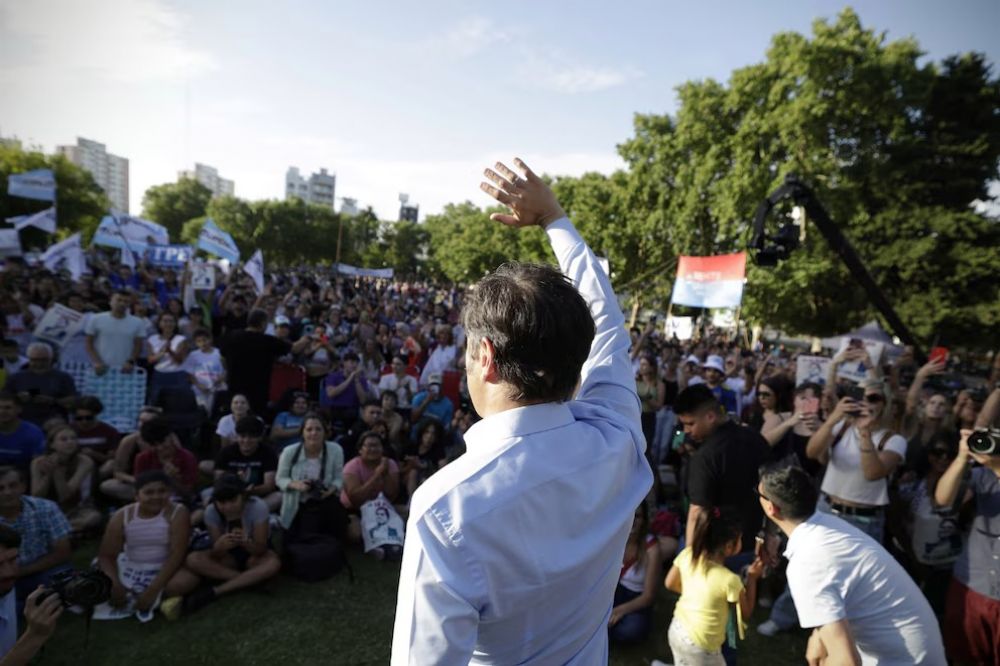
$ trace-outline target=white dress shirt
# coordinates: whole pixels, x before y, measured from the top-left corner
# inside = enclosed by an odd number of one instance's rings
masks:
[[[495,414],[477,423],[464,434],[468,452],[427,480],[413,496],[406,535],[393,638],[392,665],[415,664],[606,664],[608,656],[608,619],[634,512],[652,485],[652,475],[644,456],[645,442],[640,423],[640,407],[628,353],[630,339],[609,280],[568,219],[552,223],[546,230],[560,265],[586,301],[595,320],[596,333],[576,400],[522,407]]]

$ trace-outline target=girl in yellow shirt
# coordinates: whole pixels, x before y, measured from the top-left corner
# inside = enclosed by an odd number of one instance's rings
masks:
[[[734,516],[723,515],[718,508],[701,514],[690,544],[676,557],[664,583],[667,588],[681,595],[676,605],[668,636],[675,666],[725,666],[721,649],[728,636],[733,643],[735,632],[743,639],[744,619],[750,617],[755,603],[757,582],[763,573],[764,564],[759,557],[747,568],[745,587],[740,577],[725,567],[725,559],[740,552],[742,536],[741,522]],[[736,631],[726,631],[733,624]]]

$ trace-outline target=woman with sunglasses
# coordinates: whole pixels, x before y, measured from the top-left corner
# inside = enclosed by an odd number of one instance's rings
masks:
[[[836,515],[860,529],[880,543],[883,539],[886,509],[889,503],[888,479],[906,456],[907,441],[889,428],[891,409],[888,390],[881,380],[869,379],[860,383],[865,397],[860,401],[847,397],[840,400],[827,419],[808,442],[806,452],[810,458],[826,465],[817,510]]]

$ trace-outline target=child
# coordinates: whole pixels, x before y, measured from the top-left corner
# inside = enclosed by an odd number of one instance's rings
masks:
[[[226,390],[226,370],[219,350],[213,346],[211,333],[206,329],[197,329],[193,334],[196,349],[189,354],[185,360],[184,369],[188,374],[194,391],[197,403],[211,416],[216,392]]]
[[[676,605],[668,636],[674,662],[678,666],[694,665],[725,666],[721,650],[728,637],[731,647],[735,642],[735,632],[743,639],[744,619],[750,617],[755,603],[757,583],[763,572],[764,565],[759,556],[747,569],[746,588],[739,576],[725,567],[725,559],[741,551],[742,523],[733,517],[722,515],[717,508],[703,515],[695,529],[691,544],[676,557],[664,583],[667,588],[681,595]]]

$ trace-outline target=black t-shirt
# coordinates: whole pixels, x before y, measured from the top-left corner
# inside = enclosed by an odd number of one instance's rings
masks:
[[[270,448],[260,445],[252,455],[246,456],[242,453],[238,444],[232,444],[222,448],[217,457],[215,470],[235,474],[247,484],[258,485],[262,483],[265,473],[276,471],[278,462],[277,456]]]
[[[291,343],[257,331],[241,330],[226,338],[222,350],[227,362],[229,388],[233,394],[243,393],[249,399],[253,413],[262,414],[266,410],[272,364],[280,357],[290,353]]]
[[[712,433],[691,457],[688,474],[688,493],[690,502],[705,508],[722,508],[737,512],[741,515],[744,536],[743,549],[748,550],[754,547],[754,537],[762,526],[763,513],[754,491],[759,480],[758,469],[769,458],[769,446],[760,434],[748,428],[727,420]]]

